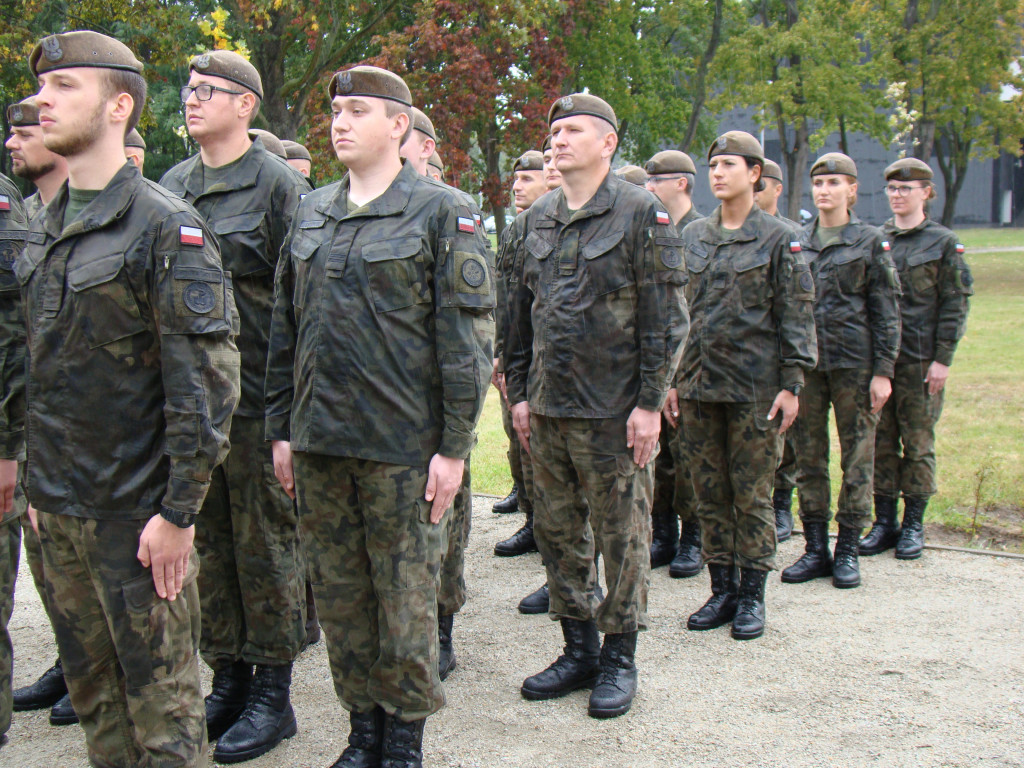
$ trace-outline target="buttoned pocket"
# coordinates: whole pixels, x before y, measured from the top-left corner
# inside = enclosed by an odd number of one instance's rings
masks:
[[[269,238],[265,221],[266,211],[254,211],[218,219],[211,224],[220,244],[223,267],[232,273],[235,278],[261,275],[271,271],[275,265],[266,252]]]
[[[939,261],[943,255],[940,246],[936,246],[928,250],[911,254],[906,258],[907,270],[910,283],[916,293],[921,294],[933,291],[938,283]]]
[[[603,295],[614,292],[633,284],[632,271],[619,245],[624,237],[625,232],[618,232],[605,236],[594,238],[580,247],[590,282],[596,295]]]
[[[93,349],[144,331],[146,326],[124,270],[125,253],[117,253],[94,260],[69,270],[67,276],[68,286],[73,293],[79,325]]]
[[[24,247],[27,233],[23,231],[0,231],[0,294],[12,293],[19,290],[19,284],[15,272],[16,263]]]
[[[525,285],[536,295],[543,265],[553,251],[554,245],[535,231],[531,231],[526,237],[524,245],[527,252],[531,258],[526,258],[522,265],[522,278]]]
[[[733,266],[736,273],[736,285],[740,295],[740,299],[743,307],[748,308],[763,305],[771,299],[772,295],[769,271],[770,259],[770,252],[765,248],[755,251],[738,255],[733,261]]]
[[[840,291],[847,295],[854,295],[861,294],[865,290],[867,278],[867,261],[863,254],[853,250],[846,250],[836,253],[834,259],[835,269]]]
[[[362,256],[367,282],[377,312],[387,312],[430,301],[430,291],[427,283],[424,265],[418,257],[423,249],[420,237],[405,237],[362,246]]]

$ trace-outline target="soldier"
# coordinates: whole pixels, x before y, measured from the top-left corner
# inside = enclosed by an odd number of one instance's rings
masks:
[[[768,571],[775,567],[776,533],[769,497],[780,448],[780,437],[796,419],[805,370],[813,369],[817,354],[812,307],[814,283],[790,226],[763,212],[753,203],[764,158],[760,143],[748,133],[732,130],[717,138],[708,151],[711,192],[722,202],[709,217],[691,223],[684,232],[693,339],[701,341],[687,346],[677,380],[683,442],[697,497],[704,559],[709,568],[713,597],[687,621],[689,630],[709,630],[731,621],[734,639],[752,639],[763,635],[765,618],[764,589]]]
[[[881,227],[892,247],[892,256],[903,290],[900,302],[902,329],[900,352],[895,368],[892,396],[882,410],[876,434],[874,490],[875,498],[875,523],[860,545],[860,555],[875,555],[895,546],[898,559],[917,559],[924,546],[923,518],[928,499],[936,493],[934,431],[943,406],[944,390],[957,344],[965,332],[973,279],[964,257],[964,248],[951,231],[928,218],[927,202],[935,196],[931,169],[920,160],[905,157],[885,169],[886,193],[894,216]],[[901,492],[905,501],[902,528],[897,526],[897,506]]]
[[[311,176],[312,166],[312,158],[307,148],[301,144],[291,140],[281,140],[286,152],[286,159],[289,165],[309,180]]]
[[[180,90],[188,131],[200,148],[199,153],[169,170],[159,183],[194,206],[217,236],[225,269],[232,275],[240,321],[241,397],[231,427],[231,454],[215,472],[197,529],[196,543],[200,559],[199,589],[202,600],[202,659],[214,670],[212,689],[205,702],[209,739],[218,741],[213,757],[219,762],[238,762],[261,755],[297,732],[289,694],[292,665],[307,640],[303,614],[305,569],[299,544],[297,515],[293,502],[273,480],[272,453],[264,438],[264,387],[276,263],[298,199],[310,189],[303,177],[267,147],[266,142],[285,154],[276,137],[248,129],[264,95],[260,75],[250,63],[235,52],[218,50],[195,56],[189,62],[189,82]]]
[[[6,143],[11,154],[12,168],[15,174],[34,183],[37,191],[24,201],[29,221],[54,197],[67,178],[67,161],[45,147],[39,121],[39,113],[35,100],[31,97],[8,107],[7,114],[12,133]],[[70,701],[59,657],[55,664],[44,672],[34,683],[15,690],[13,696],[13,711],[27,711],[50,708],[49,721],[51,725],[65,725],[76,724],[78,720]],[[45,610],[47,606],[45,582],[39,536],[33,528],[27,515],[19,516],[26,557],[39,596]]]
[[[525,679],[520,692],[527,700],[551,699],[594,684],[587,712],[594,717],[614,717],[629,711],[637,687],[635,651],[638,631],[647,628],[646,606],[649,583],[650,506],[661,409],[689,327],[681,290],[685,279],[680,243],[667,214],[650,194],[613,175],[609,164],[618,144],[616,115],[608,104],[594,95],[575,93],[556,100],[548,112],[555,162],[562,174],[563,188],[544,197],[523,215],[523,237],[514,257],[522,262],[522,278],[511,303],[509,333],[505,347],[506,385],[516,431],[533,461],[535,490],[535,535],[546,567],[552,618],[561,621],[566,653],[543,672]],[[596,594],[595,546],[604,554],[608,596],[599,604]],[[599,646],[598,628],[605,632],[603,648]],[[580,488],[588,506],[577,503]]]
[[[132,129],[127,135],[125,139],[125,150],[126,158],[130,161],[142,172],[144,167],[145,155],[147,148],[146,142],[136,129]]]
[[[545,137],[542,149],[542,153],[544,160],[544,175],[545,183],[549,191],[559,188],[562,183],[561,176],[561,172],[555,167],[550,135]]]
[[[272,155],[282,160],[287,161],[287,152],[283,143],[277,136],[270,132],[262,129],[256,129],[250,128],[247,132],[249,140],[253,142],[257,139],[261,141],[265,150]]]
[[[235,312],[230,279],[224,275],[214,237],[191,206],[148,181],[124,157],[124,136],[137,122],[147,92],[141,64],[124,44],[95,32],[77,31],[48,36],[33,49],[28,63],[41,88],[36,97],[46,147],[68,158],[69,182],[32,223],[24,253],[16,265],[27,325],[27,442],[31,446],[25,470],[30,515],[38,516],[50,612],[74,709],[80,716],[92,765],[205,766],[206,737],[197,654],[199,612],[194,527],[215,466],[226,457],[231,416],[238,401],[238,352],[232,340]]]
[[[647,182],[647,172],[642,168],[635,165],[625,165],[614,171],[617,176],[637,186],[644,187]]]
[[[279,264],[267,381],[267,435],[273,442],[277,477],[288,492],[297,493],[303,537],[338,697],[350,714],[349,745],[334,766],[420,767],[424,720],[444,705],[438,670],[437,584],[446,530],[440,525],[458,490],[487,388],[492,358],[493,264],[480,227],[461,193],[420,175],[398,155],[412,121],[410,90],[396,74],[375,67],[357,66],[337,73],[330,83],[333,146],[349,173],[340,181],[307,195],[296,213]]]
[[[674,578],[693,577],[703,569],[700,554],[700,529],[696,511],[696,501],[689,472],[683,457],[678,426],[678,390],[673,378],[663,413],[661,440],[663,447],[655,462],[655,485],[652,515],[651,567],[656,568],[669,563],[669,575]],[[692,193],[697,169],[689,155],[677,150],[665,150],[655,154],[644,166],[648,177],[646,186],[665,206],[678,232],[682,232],[689,223],[703,217],[692,204]]]
[[[21,464],[25,458],[24,421],[25,399],[24,364],[25,356],[25,329],[14,266],[24,246],[27,234],[28,219],[19,190],[8,177],[0,173],[0,340],[3,362],[0,371],[0,748],[6,741],[12,718],[13,698],[12,692],[13,648],[8,626],[13,608],[15,584],[18,571],[22,534],[19,518],[24,517],[25,501],[18,482]]]
[[[804,230],[803,239],[815,287],[814,313],[818,347],[817,367],[806,374],[793,440],[797,458],[800,511],[805,541],[805,555],[781,573],[782,582],[799,583],[830,575],[836,588],[852,588],[861,585],[857,551],[861,531],[870,521],[875,434],[878,415],[889,396],[900,336],[899,283],[889,252],[889,246],[879,229],[862,223],[851,212],[857,199],[857,168],[852,159],[842,153],[826,153],[811,167],[812,194],[819,214]],[[829,411],[834,409],[840,445],[843,477],[836,515],[838,530],[834,561],[828,545],[828,526],[831,516],[829,465]]]
[[[426,176],[436,181],[444,182],[444,166],[439,153],[435,150],[431,155],[427,162],[428,167]]]
[[[792,432],[788,432],[782,436],[783,444],[779,466],[776,471],[773,486],[773,505],[776,521],[777,542],[789,540],[793,529],[792,506],[793,491],[796,486],[797,468]],[[801,230],[801,226],[794,221],[782,216],[778,209],[778,201],[783,191],[782,171],[778,164],[766,157],[762,171],[764,188],[755,193],[755,202],[764,212],[777,218],[791,226],[799,236]]]
[[[424,112],[412,106],[413,120],[413,128],[400,151],[400,156],[410,162],[418,173],[422,175],[427,175],[428,161],[434,153],[437,143],[437,139],[433,124]]]

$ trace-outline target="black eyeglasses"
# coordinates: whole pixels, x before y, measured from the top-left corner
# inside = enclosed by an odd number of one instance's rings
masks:
[[[186,102],[190,96],[194,93],[199,101],[208,101],[212,98],[214,90],[234,95],[241,95],[243,92],[236,91],[208,84],[201,84],[196,86],[187,85],[182,87],[180,91],[180,98],[182,103]]]
[[[891,196],[907,197],[913,189],[921,189],[926,188],[922,186],[900,185],[889,184],[884,187],[885,194]]]

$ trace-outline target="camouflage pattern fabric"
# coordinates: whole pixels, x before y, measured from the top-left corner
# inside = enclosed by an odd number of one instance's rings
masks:
[[[11,725],[13,701],[13,646],[8,627],[9,621],[13,610],[15,586],[18,569],[21,544],[21,526],[12,516],[0,521],[0,737],[7,733]]]
[[[533,477],[532,459],[529,453],[523,450],[513,426],[510,409],[505,398],[501,396],[500,401],[502,419],[504,430],[509,441],[509,448],[507,454],[513,482],[519,487],[518,497],[519,511],[528,514],[532,511]]]
[[[660,440],[662,451],[657,458],[660,463],[663,453],[671,453],[673,469],[672,473],[673,489],[672,505],[682,525],[697,520],[697,500],[683,440],[682,424],[673,428],[664,421]],[[658,463],[655,467],[655,497],[657,500],[658,486]]]
[[[871,525],[875,442],[875,430],[878,423],[878,414],[871,414],[870,393],[871,370],[843,368],[826,371],[813,371],[805,375],[805,386],[799,397],[799,415],[792,428],[799,469],[798,482],[801,521],[805,523],[828,523],[832,516],[829,470],[830,437],[828,428],[830,411],[834,409],[841,452],[842,483],[837,504],[836,519],[840,526],[860,529]]]
[[[773,490],[792,491],[797,485],[797,464],[792,435],[788,432],[780,437],[783,443],[780,455],[780,461],[774,477]]]
[[[472,515],[472,499],[470,459],[466,458],[462,482],[455,496],[451,510],[445,514],[443,524],[446,530],[445,547],[440,567],[437,599],[439,615],[451,615],[459,612],[466,602],[466,585],[464,572],[465,562],[465,553],[471,529]]]
[[[772,403],[763,401],[750,403],[712,402],[680,400],[680,414],[685,452],[692,476],[702,534],[702,555],[705,563],[773,571],[777,544],[774,511],[770,502],[771,485],[778,462],[780,443],[778,428],[779,415],[773,423],[766,420]]]
[[[98,520],[40,511],[40,531],[53,624],[71,700],[85,733],[90,763],[97,767],[140,766],[193,768],[207,765],[207,733],[197,654],[200,635],[200,606],[196,581],[199,559],[193,551],[182,590],[173,602],[157,597],[150,569],[142,567],[135,555],[145,520]]]
[[[438,673],[439,655],[436,582],[444,543],[446,520],[436,525],[429,521],[431,504],[424,499],[427,469],[299,452],[293,453],[302,540],[308,556],[309,570],[338,698],[346,709],[365,713],[377,705],[406,721],[423,718],[441,709],[445,700]]]
[[[24,514],[20,519],[23,534],[22,538],[26,562],[28,563],[35,587],[43,607],[48,616],[49,612],[45,582],[45,578],[41,546],[37,532],[32,528],[30,519]]]
[[[626,419],[566,419],[531,415],[531,449],[534,461],[535,503],[534,533],[547,573],[551,619],[596,620],[598,628],[605,633],[624,633],[647,629],[647,599],[650,583],[651,506],[653,491],[653,460],[642,470],[633,462],[632,449],[626,449]],[[606,597],[599,604],[596,595],[595,547],[604,557]]]
[[[918,363],[898,363],[895,368],[892,394],[881,412],[875,440],[874,493],[896,499],[900,496],[927,500],[937,492],[936,478],[935,427],[941,415],[944,401],[944,390],[935,395],[928,395],[928,384],[923,382],[929,363],[923,361]]]
[[[0,194],[6,201],[6,206],[0,210],[0,355],[0,458],[21,461],[25,456],[25,356],[26,334],[19,287],[14,269],[27,241],[29,219],[18,190],[11,180],[0,173]]]
[[[651,510],[652,520],[666,513],[670,514],[674,503],[676,479],[676,468],[673,455],[669,447],[671,439],[671,427],[662,415],[661,422],[661,432],[659,440],[660,450],[654,464],[654,480]]]

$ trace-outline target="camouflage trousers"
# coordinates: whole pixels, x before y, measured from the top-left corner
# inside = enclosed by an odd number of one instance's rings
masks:
[[[196,546],[201,562],[199,589],[202,602],[202,659],[215,670],[240,659],[252,664],[282,665],[295,660],[305,641],[305,568],[298,536],[298,521],[293,501],[285,494],[274,474],[271,446],[264,438],[264,421],[237,416],[232,420],[230,436],[231,450],[224,463],[214,470],[211,485],[196,525]]]
[[[926,500],[936,493],[935,427],[941,415],[944,399],[944,390],[935,395],[928,395],[928,384],[924,383],[929,362],[896,364],[892,386],[892,395],[881,411],[875,441],[874,487],[877,494],[897,498],[901,496]]]
[[[403,720],[421,719],[438,711],[445,703],[438,670],[437,584],[447,522],[436,525],[429,521],[431,504],[424,499],[428,468],[403,466],[365,460],[298,452],[293,455],[301,530],[320,619],[326,640],[335,689],[343,706],[350,711],[369,712],[377,705]]]
[[[797,486],[798,467],[794,443],[794,439],[791,435],[792,428],[781,437],[783,444],[779,465],[775,473],[773,488],[777,490],[790,491]],[[801,405],[802,403],[803,393],[801,393]]]
[[[8,628],[13,609],[15,585],[19,563],[21,543],[21,527],[18,520],[8,516],[0,524],[0,737],[9,730],[12,718],[13,697],[13,647]]]
[[[465,553],[471,528],[472,514],[471,463],[467,458],[464,467],[463,479],[454,499],[451,512],[445,516],[443,523],[446,527],[447,548],[442,558],[437,595],[438,615],[453,615],[463,607],[466,601],[466,584],[464,575]]]
[[[513,426],[511,414],[507,401],[502,395],[500,402],[503,426],[509,441],[509,448],[507,453],[512,479],[519,489],[518,498],[519,510],[529,515],[533,508],[533,473],[531,455],[523,450]]]
[[[642,470],[632,461],[632,450],[626,448],[626,419],[551,418],[532,414],[530,440],[535,486],[534,534],[546,568],[550,597],[550,613],[552,619],[596,620],[599,630],[608,633],[623,633],[647,629],[647,601],[650,582],[651,509],[653,490],[653,460]],[[595,545],[604,558],[606,598],[599,604],[596,595]]]
[[[44,571],[42,557],[42,551],[39,536],[33,528],[28,515],[21,515],[20,520],[23,536],[23,543],[26,561],[28,563],[35,587],[45,612],[49,613],[47,602]]]
[[[50,611],[72,704],[85,732],[90,764],[96,768],[159,768],[207,766],[207,733],[199,670],[200,607],[197,583],[199,560],[193,551],[182,591],[173,602],[156,596],[151,570],[142,566],[136,558],[140,535],[148,520],[106,521],[39,512],[39,522]]]
[[[655,470],[653,514],[657,514],[661,504],[670,502],[682,525],[697,521],[697,501],[688,462],[683,451],[682,432],[680,427],[672,427],[663,417],[660,443],[663,448],[656,459]]]
[[[870,398],[871,370],[842,369],[829,371],[814,371],[805,374],[805,386],[799,397],[799,415],[792,429],[797,456],[800,517],[804,522],[827,523],[831,518],[831,493],[829,473],[830,438],[829,433],[829,411],[834,410],[841,451],[842,483],[837,505],[836,520],[841,526],[861,529],[871,524],[875,438],[878,415],[871,413]]]
[[[777,429],[781,415],[773,423],[767,420],[770,402],[726,403],[680,400],[680,415],[686,456],[690,467],[698,503],[698,517],[701,525],[703,558],[706,563],[764,570],[775,569],[776,536],[775,518],[771,500],[771,488],[778,461],[781,441]]]

